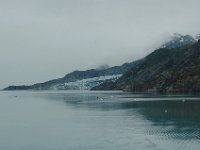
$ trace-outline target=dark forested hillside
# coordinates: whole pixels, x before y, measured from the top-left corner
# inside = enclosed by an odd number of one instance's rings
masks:
[[[198,42],[192,45],[178,48],[170,49],[163,48],[156,50],[149,55],[145,57],[144,61],[125,73],[124,75],[115,82],[109,83],[104,83],[98,86],[93,88],[93,90],[106,90],[109,86],[109,90],[115,89],[133,91],[143,91],[148,92],[146,91],[169,92],[200,92],[200,39]]]

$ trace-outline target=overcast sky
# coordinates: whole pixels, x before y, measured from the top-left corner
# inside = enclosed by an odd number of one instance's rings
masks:
[[[0,89],[10,85],[14,85],[29,84],[46,81],[50,79],[61,77],[74,70],[83,70],[97,67],[103,64],[107,64],[111,66],[115,65],[119,65],[125,62],[129,62],[145,56],[157,47],[171,34],[177,32],[177,33],[194,35],[200,33],[200,0],[0,0]]]

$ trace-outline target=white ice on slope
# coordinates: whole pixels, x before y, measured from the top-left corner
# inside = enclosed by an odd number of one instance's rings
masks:
[[[76,82],[68,82],[64,83],[64,89],[70,89],[83,90],[87,90],[91,89],[91,88],[96,86],[106,81],[116,81],[120,76],[121,78],[122,74],[119,74],[115,75],[109,75],[96,77],[84,79],[75,81]]]

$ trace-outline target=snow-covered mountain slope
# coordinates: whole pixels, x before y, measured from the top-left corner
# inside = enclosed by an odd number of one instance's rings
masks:
[[[65,89],[81,89],[88,90],[106,81],[113,81],[113,82],[117,80],[118,78],[122,76],[122,74],[117,74],[119,75],[112,75],[102,76],[90,78],[81,80],[77,80],[76,82],[69,82],[65,83]]]
[[[197,41],[200,40],[200,34],[199,34],[195,36],[195,40]]]
[[[176,48],[188,45],[191,45],[197,42],[200,37],[200,35],[198,35],[194,37],[193,37],[190,35],[183,35],[176,33],[174,33],[169,40],[170,41],[168,41],[161,46],[161,48],[165,48],[169,49]]]
[[[119,74],[115,75],[109,75],[96,77],[90,78],[79,80],[72,82],[67,82],[60,84],[53,85],[51,88],[53,90],[89,90],[94,87],[99,85],[106,81],[111,81],[115,82],[118,78],[122,76],[122,74]]]

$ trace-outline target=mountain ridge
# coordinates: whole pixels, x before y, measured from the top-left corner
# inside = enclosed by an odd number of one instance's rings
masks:
[[[29,86],[25,85],[19,86],[8,86],[2,90],[66,90],[71,89],[104,90],[111,90],[115,89],[124,90],[134,90],[127,86],[132,82],[131,78],[128,82],[127,76],[129,78],[133,72],[137,72],[137,70],[141,69],[141,66],[145,67],[145,62],[153,55],[158,53],[159,54],[151,59],[151,63],[158,60],[158,64],[162,61],[164,66],[173,66],[173,63],[167,62],[163,62],[164,55],[169,57],[173,55],[177,50],[182,49],[188,49],[191,45],[195,44],[200,37],[200,35],[193,37],[189,35],[183,35],[176,33],[174,33],[170,40],[166,42],[157,50],[156,50],[149,55],[139,60],[129,63],[125,63],[120,66],[109,67],[108,65],[103,65],[95,69],[91,69],[83,71],[79,71],[77,70],[67,74],[64,77],[47,81],[48,82],[38,83]],[[152,64],[153,65],[148,67],[152,69],[152,70],[147,71],[146,75],[143,74],[143,78],[149,78],[153,74],[152,72],[156,67],[159,71],[159,65]],[[176,58],[174,58],[173,62],[176,62]],[[122,80],[126,84],[126,85],[122,84]],[[136,80],[140,81],[141,77]],[[125,86],[128,88],[124,88]],[[162,68],[165,69],[167,68]]]
[[[165,48],[170,49],[186,46],[191,45],[197,42],[200,37],[200,35],[199,34],[193,37],[194,36],[188,35],[183,35],[178,33],[174,33],[167,42],[165,42],[162,46],[161,44],[160,48]]]
[[[69,82],[75,82],[79,80],[87,79],[96,77],[109,76],[113,75],[113,79],[117,78],[114,76],[122,74],[129,70],[130,69],[135,65],[141,62],[142,60],[143,59],[135,61],[134,61],[130,63],[124,63],[124,64],[120,66],[116,66],[104,69],[91,69],[84,71],[79,71],[77,70],[67,74],[64,77],[47,81],[48,82],[38,83],[28,86],[24,85],[18,86],[9,86],[3,89],[4,90],[61,90],[70,89],[70,87],[65,87],[65,84]],[[79,87],[75,88],[78,89],[79,89]],[[89,87],[86,89],[90,89]],[[97,84],[99,84],[98,82]]]
[[[171,49],[163,48],[158,49],[153,52],[145,57],[143,63],[142,63],[128,71],[124,75],[114,82],[107,83],[103,83],[96,87],[92,88],[92,90],[119,90],[139,92],[200,92],[200,39],[199,41],[191,45],[185,46]]]

